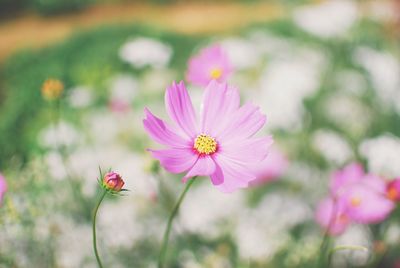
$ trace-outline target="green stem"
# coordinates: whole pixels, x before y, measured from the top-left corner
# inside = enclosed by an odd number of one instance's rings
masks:
[[[175,217],[186,194],[191,186],[194,182],[196,178],[197,177],[194,177],[188,181],[184,190],[181,194],[170,215],[167,224],[167,226],[164,233],[162,245],[158,260],[158,268],[163,268],[165,257],[168,246],[168,242],[171,229],[173,220]]]
[[[92,226],[93,238],[93,245],[94,251],[99,268],[103,268],[103,266],[98,253],[97,247],[96,228],[96,219],[98,210],[103,200],[107,193],[107,190],[104,190],[104,191],[98,202],[93,214],[93,222]]]
[[[363,251],[364,251],[368,252],[368,248],[364,247],[365,246],[353,245],[339,245],[341,246],[337,246],[331,250],[330,254],[333,254],[338,251],[345,250]]]

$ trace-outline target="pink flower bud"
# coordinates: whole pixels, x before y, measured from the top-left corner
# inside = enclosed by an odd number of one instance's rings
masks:
[[[124,186],[124,182],[119,174],[114,172],[110,172],[106,174],[103,179],[103,185],[106,189],[111,190],[115,192],[117,192],[121,191],[123,186]]]

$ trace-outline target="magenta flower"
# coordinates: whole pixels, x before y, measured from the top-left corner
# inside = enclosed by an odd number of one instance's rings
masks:
[[[396,178],[388,183],[386,186],[386,193],[388,198],[393,201],[398,202],[400,201],[400,178]]]
[[[0,205],[2,201],[5,193],[7,192],[7,184],[5,179],[3,175],[0,172]]]
[[[154,158],[158,159],[163,167],[171,173],[178,173],[187,172],[183,179],[184,183],[188,179],[195,176],[210,176],[212,182],[221,192],[231,192],[239,188],[247,187],[250,181],[255,179],[251,165],[261,161],[267,156],[268,150],[273,141],[271,136],[259,138],[253,136],[266,123],[266,117],[260,112],[259,108],[249,103],[240,107],[240,99],[238,91],[225,83],[221,84],[215,81],[211,81],[204,91],[200,120],[198,120],[190,98],[183,82],[178,84],[174,83],[166,90],[165,99],[166,110],[174,125],[169,125],[152,114],[149,110],[145,109],[146,117],[143,121],[145,129],[153,140],[168,147],[168,149],[158,150],[149,150]]]
[[[339,201],[332,198],[327,198],[320,202],[317,208],[316,215],[316,221],[331,235],[339,235],[343,233],[347,228],[351,221],[350,220],[346,213],[344,203],[339,200]]]
[[[274,180],[282,176],[286,169],[288,165],[288,161],[285,155],[281,151],[274,147],[269,150],[268,156],[262,161],[254,165],[254,173],[256,177],[255,181],[251,181],[251,185],[257,186]]]
[[[202,49],[199,54],[193,57],[189,60],[188,67],[188,71],[186,75],[186,80],[196,85],[203,86],[207,86],[211,80],[216,80],[219,82],[225,82],[227,78],[232,72],[232,66],[227,56],[219,45],[215,45]]]

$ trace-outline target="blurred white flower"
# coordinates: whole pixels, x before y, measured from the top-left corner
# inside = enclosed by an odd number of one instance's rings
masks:
[[[396,222],[391,222],[388,227],[386,233],[385,231],[385,236],[384,238],[387,243],[391,246],[393,246],[397,245],[397,244],[400,239],[400,225]]]
[[[57,238],[58,249],[56,254],[57,256],[57,264],[61,267],[69,268],[82,267],[83,263],[92,258],[92,242],[91,229],[89,225],[78,225],[72,222],[70,219],[62,215],[58,217],[57,224],[58,228],[57,229],[61,232]]]
[[[348,131],[353,134],[359,135],[365,131],[369,124],[371,119],[371,110],[366,106],[357,98],[340,94],[333,94],[328,98],[327,98],[324,106],[327,117],[335,123]]]
[[[320,75],[324,68],[326,60],[323,55],[315,51],[307,50],[302,50],[296,54],[284,59],[275,59],[267,66],[260,80],[260,87],[262,91],[261,96],[256,97],[261,99],[263,104],[262,108],[269,117],[269,127],[274,128],[280,128],[293,129],[302,125],[302,117],[305,111],[302,102],[304,98],[311,96],[319,88],[319,83]]]
[[[137,68],[142,68],[146,66],[150,66],[155,68],[159,68],[167,66],[171,58],[172,54],[172,49],[170,46],[155,39],[147,38],[143,37],[139,37],[124,44],[121,48],[119,52],[120,58],[125,61],[131,64]]]
[[[71,107],[78,108],[83,108],[89,106],[93,101],[93,97],[92,90],[89,88],[83,86],[79,86],[74,88],[69,91],[68,100],[69,103]]]
[[[80,139],[79,131],[71,124],[67,122],[63,121],[59,121],[56,127],[52,124],[42,130],[39,134],[39,144],[44,147],[51,148],[64,147],[62,146],[68,147],[77,144]]]
[[[323,155],[326,159],[333,162],[338,165],[344,165],[348,160],[352,159],[353,155],[352,151],[347,141],[343,139],[340,135],[332,131],[328,130],[319,130],[314,133],[313,138],[313,145],[318,152]]]
[[[138,88],[138,83],[136,79],[135,79],[130,75],[124,74],[120,74],[112,79],[111,84],[110,91],[111,89],[111,99],[116,100],[122,100],[127,102],[128,103],[132,102],[137,92]]]
[[[184,202],[181,207],[180,220],[182,226],[190,231],[202,234],[209,237],[212,237],[219,234],[218,229],[220,223],[229,218],[232,219],[239,216],[244,207],[243,192],[238,191],[230,194],[222,194],[216,190],[212,189],[209,184],[205,183],[192,189],[190,193],[190,202]],[[226,230],[226,226],[222,229]]]
[[[354,56],[354,61],[359,64],[367,70],[371,77],[373,85],[378,95],[383,100],[389,102],[393,101],[400,102],[400,95],[399,91],[400,85],[400,61],[391,54],[387,52],[382,52],[366,47],[360,47],[355,50]]]
[[[62,157],[59,153],[54,151],[49,151],[45,156],[45,162],[46,162],[49,174],[52,178],[59,180],[64,179],[67,177],[67,171],[65,167],[63,162]]]
[[[400,176],[400,140],[399,138],[389,134],[385,134],[377,137],[365,140],[360,144],[359,150],[360,154],[368,160],[368,168],[372,173],[376,173],[387,177],[392,178]]]
[[[359,225],[353,225],[342,235],[337,238],[335,242],[335,246],[343,246],[347,245],[354,246],[360,246],[364,247],[368,249],[367,251],[361,250],[341,250],[336,252],[332,257],[332,262],[333,266],[338,268],[345,267],[350,263],[351,267],[357,267],[366,265],[369,259],[371,252],[373,252],[372,245],[372,238],[370,233],[367,227]]]
[[[308,206],[303,200],[284,193],[272,193],[264,197],[256,209],[241,212],[239,222],[234,235],[239,249],[239,253],[242,258],[247,259],[264,260],[270,258],[281,248],[290,241],[289,229],[311,218],[313,213]]]
[[[166,87],[170,85],[172,80],[176,79],[176,76],[174,71],[170,69],[153,69],[145,72],[141,80],[140,88],[143,93],[163,93],[166,89]]]
[[[140,239],[143,233],[143,227],[139,223],[135,211],[134,202],[133,198],[125,197],[120,197],[114,202],[104,202],[98,216],[98,232],[102,234],[102,240],[106,242],[107,246],[116,248],[120,247],[124,247],[128,248],[133,246],[138,239]]]
[[[233,38],[228,38],[220,42],[223,49],[227,54],[235,70],[236,69],[243,69],[250,68],[256,66],[260,63],[260,53],[254,43],[248,40],[239,38],[235,38],[231,37]]]
[[[116,138],[119,132],[121,126],[118,122],[113,114],[105,110],[96,110],[89,114],[83,119],[84,123],[87,127],[90,132],[89,135],[93,138],[94,142],[99,144],[103,144],[103,145],[112,143]]]
[[[350,28],[358,18],[358,12],[356,2],[348,0],[328,0],[316,4],[304,6],[299,8],[294,11],[293,18],[296,25],[302,29],[310,33],[323,38],[330,38],[342,35],[350,29]]]

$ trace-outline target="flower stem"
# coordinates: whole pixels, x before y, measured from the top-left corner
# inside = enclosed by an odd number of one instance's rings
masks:
[[[103,268],[103,266],[98,253],[97,247],[96,228],[96,219],[98,210],[104,198],[107,193],[107,189],[106,191],[105,189],[99,200],[96,207],[95,208],[93,215],[92,231],[93,233],[93,245],[94,251],[99,268]]]
[[[167,224],[164,234],[163,239],[162,245],[158,260],[158,268],[163,268],[165,257],[168,246],[168,242],[171,229],[172,225],[172,223],[176,215],[185,196],[191,186],[194,182],[196,178],[197,177],[194,177],[188,181],[185,188],[181,194],[170,215]]]

